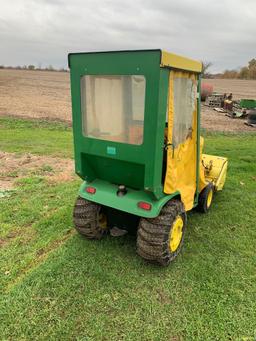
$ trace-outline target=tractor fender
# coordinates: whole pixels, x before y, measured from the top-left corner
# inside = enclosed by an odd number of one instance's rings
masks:
[[[98,179],[88,182],[84,181],[81,185],[79,191],[79,196],[87,200],[106,206],[122,211],[142,217],[149,218],[154,218],[158,216],[163,206],[172,198],[180,196],[180,192],[176,192],[172,194],[166,195],[163,192],[163,196],[157,200],[151,192],[147,192],[143,190],[138,190],[127,188],[127,193],[122,196],[117,196],[118,185],[112,184],[108,182]],[[139,202],[144,202],[150,204],[151,208],[148,210],[143,209],[138,206]],[[96,191],[93,193],[87,193],[87,187],[93,187]]]

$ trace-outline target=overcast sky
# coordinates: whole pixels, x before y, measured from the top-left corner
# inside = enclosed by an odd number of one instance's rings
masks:
[[[155,48],[160,48],[200,60],[207,60],[213,63],[212,72],[216,72],[246,65],[249,60],[256,56],[256,0],[160,0],[23,0],[0,0],[0,65],[19,65],[30,64],[46,66],[50,64],[56,67],[67,67],[67,52]]]

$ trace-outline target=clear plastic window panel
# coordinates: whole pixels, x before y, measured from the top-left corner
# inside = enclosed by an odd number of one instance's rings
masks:
[[[119,75],[86,75],[81,78],[81,107],[83,123],[83,132],[85,136],[92,138],[103,140],[114,141],[122,143],[134,144],[139,145],[143,143],[144,113],[145,109],[145,95],[146,81],[144,76],[138,75],[119,76]]]
[[[196,107],[197,82],[191,79],[185,78],[174,78],[174,113],[173,136],[173,143],[174,147],[186,141],[186,139],[192,136],[193,112],[195,111]]]

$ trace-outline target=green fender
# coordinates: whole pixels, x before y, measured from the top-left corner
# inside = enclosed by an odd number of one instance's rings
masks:
[[[137,190],[129,188],[127,188],[127,193],[122,196],[117,196],[118,186],[102,180],[96,179],[94,181],[88,182],[83,182],[80,187],[79,192],[79,196],[90,201],[113,208],[122,211],[133,214],[139,216],[149,218],[153,218],[158,216],[163,206],[172,198],[179,196],[178,191],[170,195],[163,195],[163,197],[158,200],[154,197],[152,193],[141,190]],[[151,204],[151,210],[145,210],[137,206],[140,201],[146,202]],[[96,192],[93,194],[86,192],[86,188],[88,186],[96,188]]]

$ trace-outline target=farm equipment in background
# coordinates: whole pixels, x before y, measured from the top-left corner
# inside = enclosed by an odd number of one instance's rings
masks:
[[[246,110],[247,116],[247,122],[244,123],[247,125],[256,128],[256,100],[250,99],[241,99],[240,102],[240,106]]]
[[[248,125],[254,124],[256,123],[253,117],[254,117],[254,112],[256,109],[256,100],[250,99],[242,99],[237,101],[233,101],[232,106],[231,108],[225,108],[224,106],[224,110],[226,110],[228,116],[232,118],[243,118],[247,117],[248,121],[244,123],[249,123]]]
[[[239,102],[239,104],[241,108],[245,108],[247,110],[251,110],[256,109],[256,100],[252,99],[241,99]]]
[[[233,96],[231,92],[229,95],[225,94],[221,94],[213,92],[210,96],[207,97],[205,101],[205,105],[211,107],[218,112],[225,113],[227,117],[234,118],[243,118],[247,117],[247,122],[244,123],[250,126],[255,127],[256,123],[256,117],[255,119],[256,111],[256,100],[252,99],[233,100]]]
[[[200,77],[202,63],[160,50],[142,50],[140,51],[122,51],[91,53],[70,53],[69,57],[76,173],[83,179],[73,212],[74,224],[78,232],[89,239],[100,239],[110,230],[115,228],[137,232],[137,253],[145,259],[166,266],[177,257],[181,249],[187,224],[187,212],[196,207],[202,212],[207,213],[211,206],[214,192],[222,189],[225,182],[227,169],[227,158],[202,154],[203,140],[200,136]]]
[[[210,84],[203,82],[202,81],[201,88],[201,101],[205,101],[207,97],[211,96],[213,92],[213,86]]]
[[[234,105],[233,96],[231,92],[228,96],[226,93],[224,94],[213,92],[211,96],[208,96],[204,104],[215,109],[217,108],[221,108],[224,110],[215,110],[218,111],[224,112],[226,111],[231,112],[233,109],[233,103]]]
[[[246,125],[256,128],[256,110],[251,110],[248,112],[247,121],[248,122],[245,122]]]
[[[224,101],[225,97],[224,95],[219,93],[214,92],[209,96],[207,97],[205,101],[205,105],[214,108],[220,108],[224,106]]]

